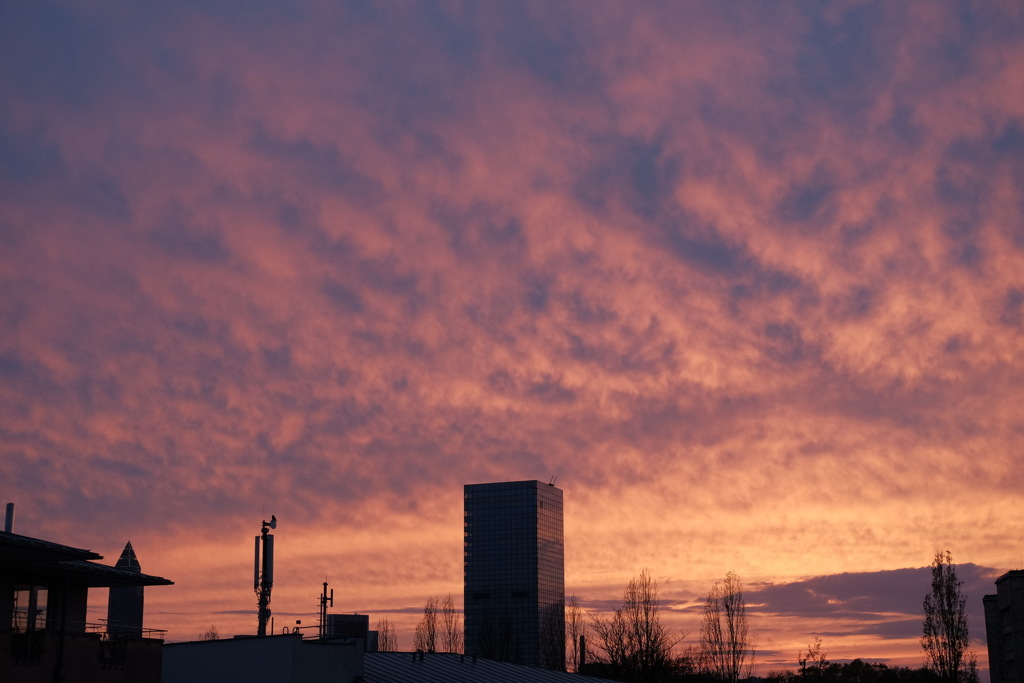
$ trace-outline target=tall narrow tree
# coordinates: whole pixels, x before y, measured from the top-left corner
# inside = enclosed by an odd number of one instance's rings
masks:
[[[543,668],[558,671],[566,671],[566,656],[565,640],[566,636],[565,623],[565,607],[564,602],[560,601],[548,605],[543,609],[540,633],[540,663]]]
[[[923,603],[924,618],[921,643],[926,655],[927,666],[935,672],[943,683],[974,683],[978,680],[975,655],[968,651],[969,641],[968,622],[966,612],[966,596],[961,592],[963,582],[958,579],[950,550],[936,552],[931,568],[932,578],[930,591],[925,597]]]
[[[571,642],[567,670],[571,672],[578,672],[580,659],[580,637],[586,634],[586,625],[583,612],[576,594],[570,596],[565,605],[565,623],[566,635]]]
[[[385,617],[379,619],[377,623],[378,641],[377,647],[379,652],[392,652],[397,651],[397,634],[393,625],[389,618]]]
[[[423,615],[420,621],[415,628],[414,641],[414,646],[416,650],[426,652],[434,652],[436,648],[438,628],[438,614],[439,610],[437,598],[432,596],[427,601],[425,605]]]
[[[747,619],[741,581],[737,574],[729,571],[724,580],[714,584],[706,599],[701,625],[700,650],[701,668],[709,675],[721,681],[732,683],[750,676],[753,666],[753,651],[749,640]]]
[[[441,601],[440,612],[441,629],[440,634],[443,651],[453,653],[461,653],[463,648],[463,632],[461,627],[459,614],[455,607],[453,595],[450,593]]]

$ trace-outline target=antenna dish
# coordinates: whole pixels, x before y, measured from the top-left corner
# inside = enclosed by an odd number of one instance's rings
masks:
[[[272,518],[269,525],[271,529],[276,529],[277,525],[276,515],[272,515]]]

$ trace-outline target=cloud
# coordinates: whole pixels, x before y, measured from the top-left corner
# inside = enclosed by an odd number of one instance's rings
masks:
[[[703,585],[731,569],[756,579],[773,614],[844,612],[844,629],[896,633],[901,619],[873,620],[879,606],[852,592],[856,578],[924,564],[936,547],[951,547],[967,567],[1010,567],[1011,510],[1019,508],[1020,342],[1024,207],[1021,197],[1020,12],[996,5],[960,12],[952,2],[900,8],[851,2],[819,7],[651,3],[635,9],[609,3],[452,5],[295,2],[248,8],[221,2],[143,11],[44,3],[10,9],[0,30],[0,87],[12,95],[0,112],[0,321],[0,428],[4,468],[25,532],[83,544],[156,537],[145,561],[178,583],[155,603],[170,616],[174,601],[210,600],[210,611],[235,612],[247,571],[247,526],[270,509],[297,542],[283,555],[282,609],[301,612],[302,590],[343,563],[355,602],[401,613],[433,594],[458,591],[461,483],[559,476],[567,492],[568,580],[595,602],[612,599],[635,566]],[[174,618],[187,637],[207,625]],[[202,561],[168,546],[194,544]]]

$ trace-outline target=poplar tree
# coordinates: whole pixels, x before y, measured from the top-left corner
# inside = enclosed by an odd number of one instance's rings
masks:
[[[383,652],[393,652],[397,651],[397,634],[391,620],[385,617],[378,620],[377,624],[378,640],[378,651]]]
[[[926,655],[926,666],[937,674],[943,683],[974,683],[978,680],[975,655],[968,651],[969,641],[968,622],[966,612],[966,597],[962,592],[963,582],[958,579],[950,550],[936,552],[931,568],[932,577],[931,590],[924,598],[923,605],[924,618],[921,643]]]

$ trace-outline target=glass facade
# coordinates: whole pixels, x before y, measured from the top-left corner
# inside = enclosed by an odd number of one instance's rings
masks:
[[[468,485],[464,486],[465,651],[487,658],[555,669],[564,668],[564,571],[562,490],[536,480]]]

